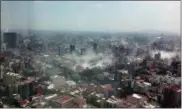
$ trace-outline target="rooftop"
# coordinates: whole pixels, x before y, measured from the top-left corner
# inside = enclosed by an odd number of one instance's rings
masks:
[[[119,70],[117,71],[123,74],[128,74],[128,70]]]
[[[178,85],[173,84],[167,85],[166,83],[165,88],[172,89],[173,91],[180,92],[181,91],[180,87],[176,86]]]
[[[139,99],[142,97],[137,94],[132,94],[132,97]]]
[[[129,95],[125,98],[123,98],[119,104],[119,106],[129,108],[129,107],[133,107],[133,108],[137,106],[138,104],[143,102],[147,100],[147,97],[139,95],[140,94],[131,94],[133,95]]]
[[[67,95],[65,96],[63,96],[57,100],[56,101],[60,103],[64,103],[72,99],[73,98]]]
[[[46,96],[45,99],[48,100],[53,98],[57,96],[57,94],[53,94],[53,95]]]
[[[50,84],[47,88],[50,89],[54,89],[54,84]]]
[[[113,89],[111,85],[112,84],[108,84],[106,85],[105,85],[100,86],[106,90],[112,90]]]
[[[137,80],[140,80],[141,78],[142,77],[138,76],[134,78]]]
[[[109,102],[107,103],[117,103],[121,101],[121,100],[116,98],[113,96],[105,101]]]
[[[151,83],[146,82],[142,82],[145,84],[143,85],[151,86]]]
[[[30,83],[36,80],[34,77],[30,77],[24,82],[26,83]]]

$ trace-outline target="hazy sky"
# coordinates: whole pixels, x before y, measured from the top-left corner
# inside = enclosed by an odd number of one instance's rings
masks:
[[[2,28],[26,28],[24,29],[31,28],[35,29],[56,30],[92,30],[113,31],[138,31],[153,30],[174,32],[179,33],[180,31],[180,1],[28,1],[1,1],[1,24]]]

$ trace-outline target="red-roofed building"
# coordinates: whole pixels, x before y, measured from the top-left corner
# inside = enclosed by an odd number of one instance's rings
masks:
[[[144,101],[147,101],[147,97],[137,94],[131,94],[133,95],[129,95],[122,99],[120,103],[118,103],[118,107],[121,108],[139,108],[139,105],[144,103]]]
[[[113,90],[111,85],[109,84],[101,86],[104,90]]]
[[[108,84],[104,85],[100,85],[102,86],[98,87],[98,91],[104,94],[105,97],[109,97],[113,95],[114,92],[112,87],[111,84]]]
[[[66,101],[70,100],[71,97],[69,96],[64,96],[57,100],[58,102],[63,103],[68,102]]]
[[[63,96],[55,100],[53,100],[52,105],[53,108],[69,108],[71,103],[72,105],[73,103],[73,97],[69,96],[70,95],[66,95],[64,96]]]
[[[19,101],[20,105],[22,105],[26,104],[26,100],[21,100]]]

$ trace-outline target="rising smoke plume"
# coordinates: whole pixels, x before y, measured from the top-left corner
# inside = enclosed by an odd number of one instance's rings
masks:
[[[163,59],[167,58],[165,59],[171,59],[175,57],[175,56],[179,54],[178,52],[170,52],[164,51],[154,50],[156,51],[151,51],[151,55],[153,58],[155,54],[160,53],[161,54],[161,58]]]
[[[100,53],[97,54],[91,50],[87,50],[85,54],[83,55],[79,55],[75,53],[71,54],[67,54],[62,57],[64,61],[65,59],[67,64],[66,66],[74,70],[76,70],[78,66],[79,67],[82,69],[90,68],[89,69],[96,67],[104,68],[108,66],[108,65],[112,65],[113,63],[113,58],[114,58],[112,54],[108,54]]]

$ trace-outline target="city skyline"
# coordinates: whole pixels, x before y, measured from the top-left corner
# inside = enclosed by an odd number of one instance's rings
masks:
[[[180,33],[180,1],[68,1],[70,2],[64,1],[6,1],[2,1],[1,4],[1,29],[32,29],[55,30],[72,30],[95,31],[128,32],[147,31],[147,30],[164,31],[178,33]]]

